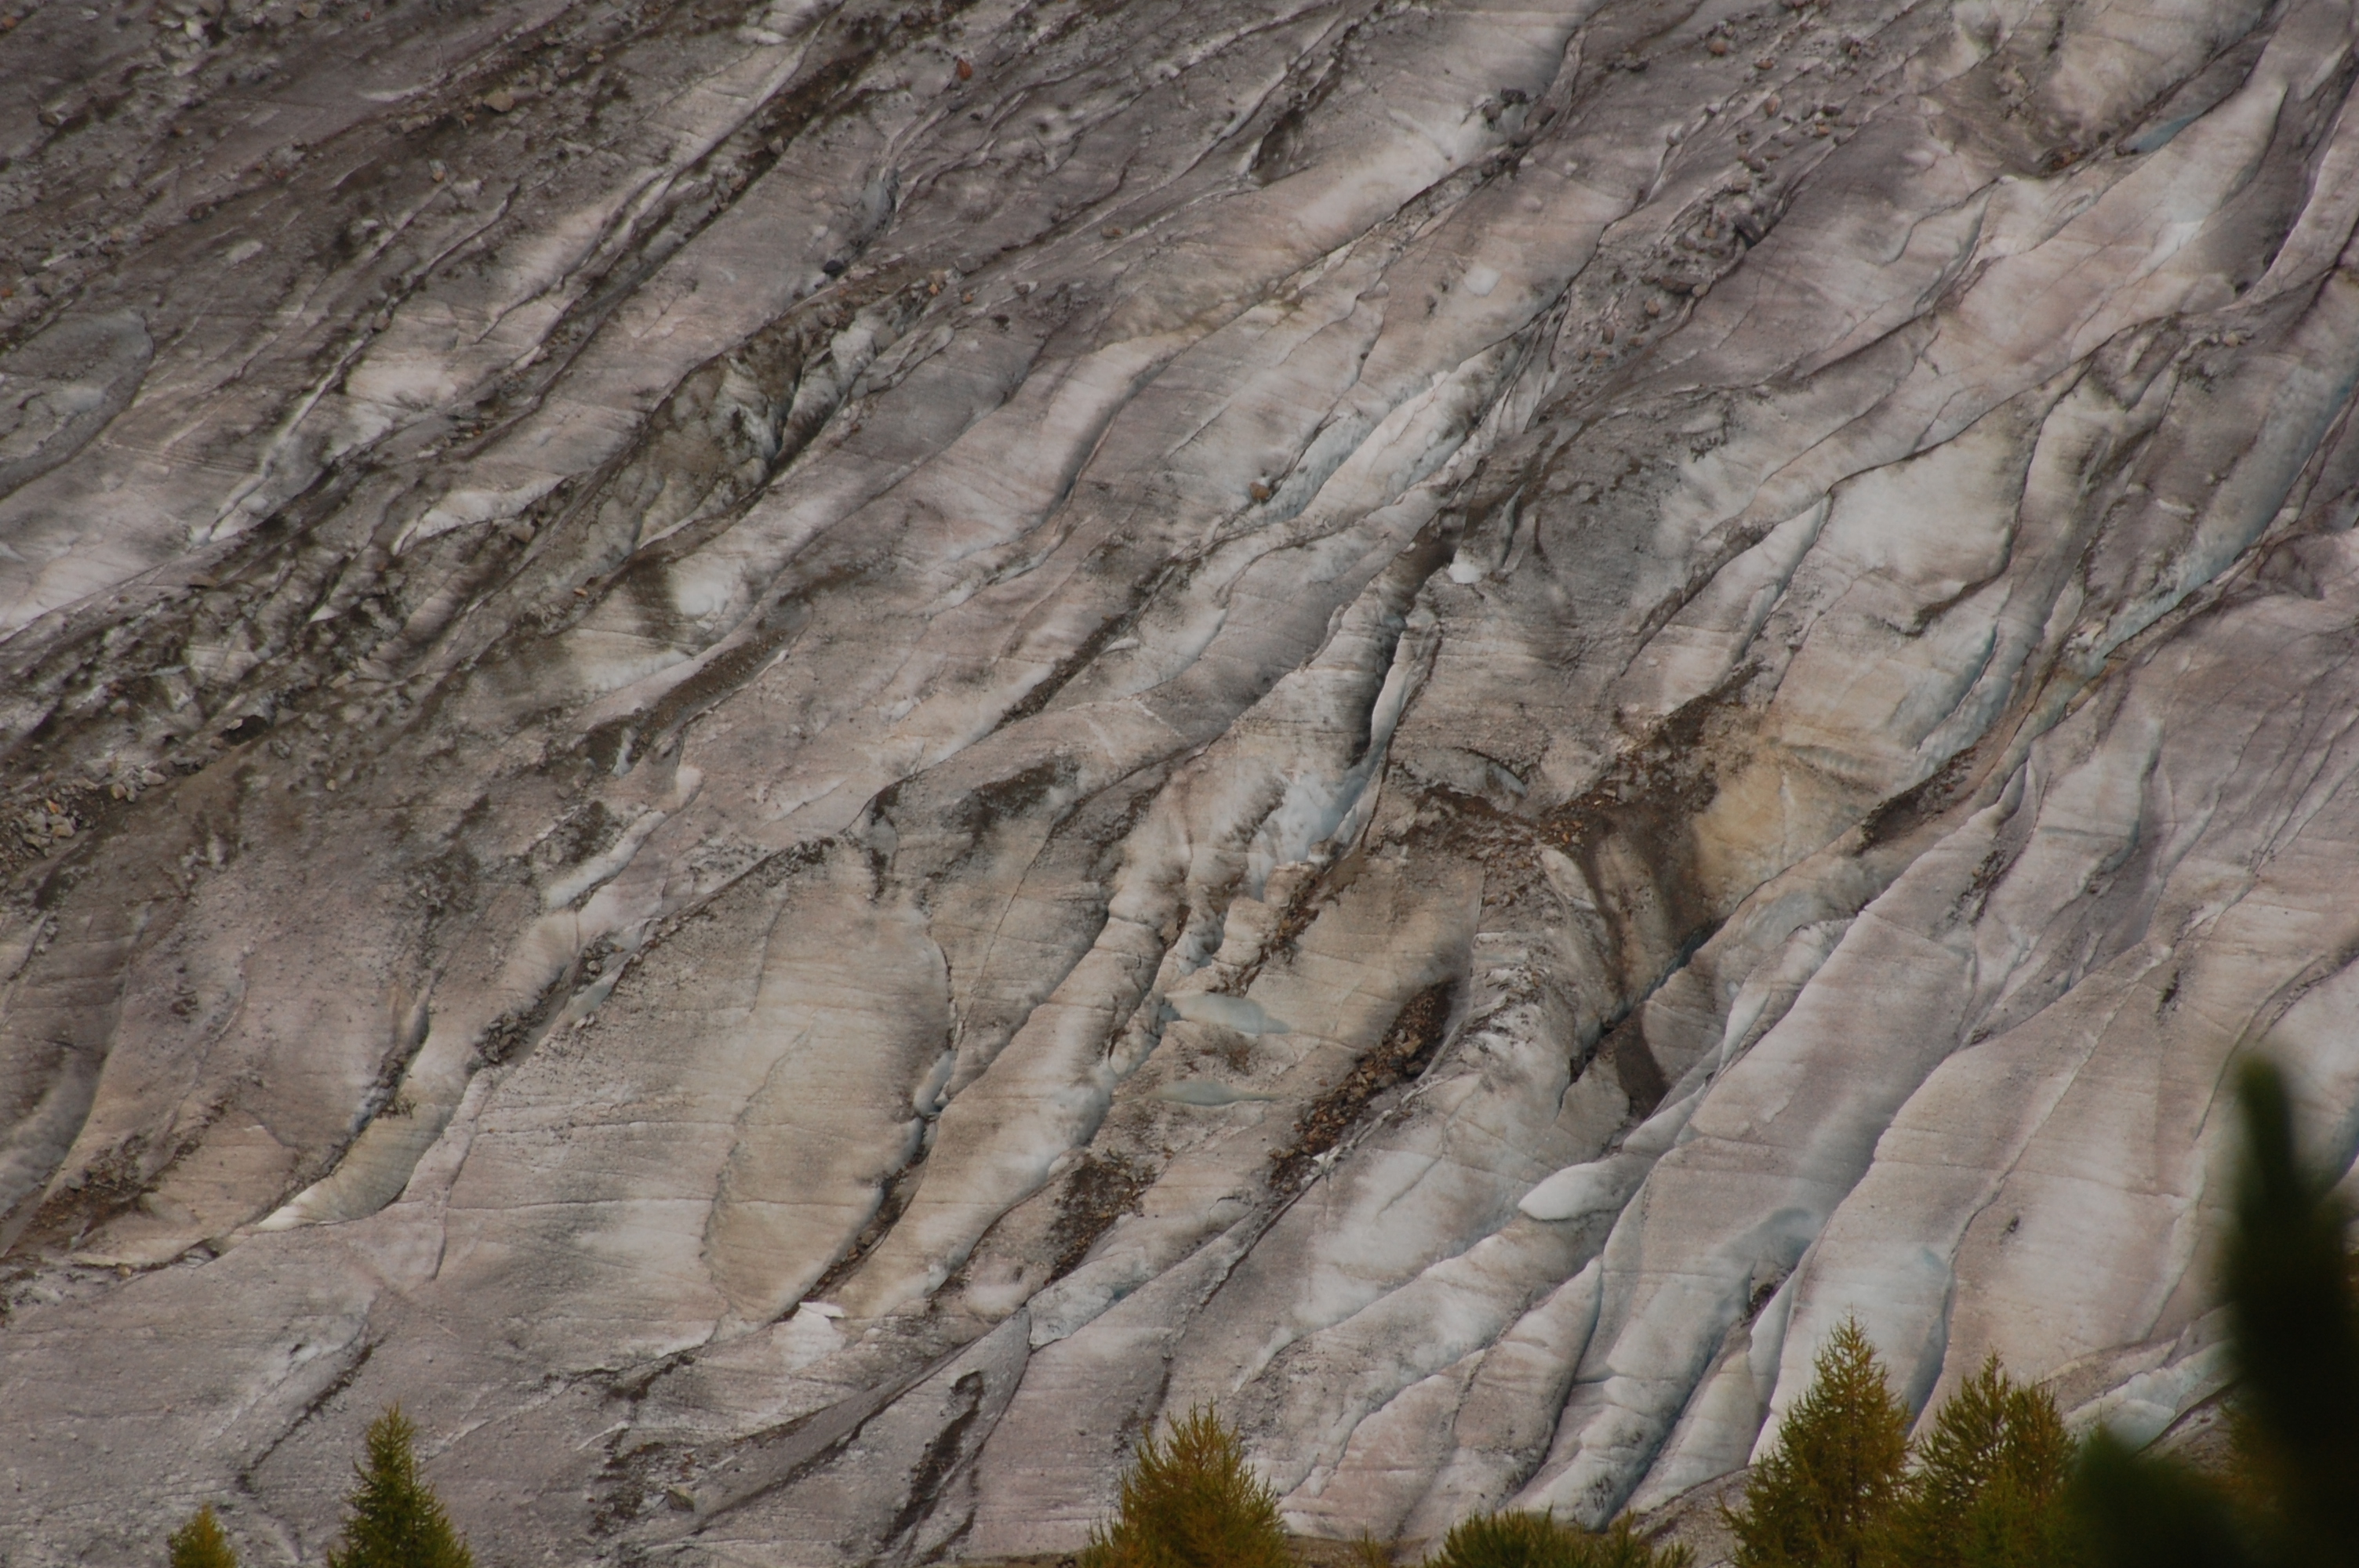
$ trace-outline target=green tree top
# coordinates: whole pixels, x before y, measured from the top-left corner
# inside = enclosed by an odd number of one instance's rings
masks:
[[[237,1558],[217,1519],[211,1504],[202,1506],[181,1528],[168,1538],[170,1568],[237,1568]]]
[[[414,1450],[415,1429],[397,1406],[390,1407],[366,1432],[366,1462],[355,1465],[356,1484],[349,1498],[342,1541],[328,1552],[329,1568],[473,1568],[473,1555],[451,1524],[440,1503],[419,1476]]]
[[[1082,1568],[1292,1568],[1293,1555],[1277,1517],[1276,1495],[1247,1469],[1241,1442],[1209,1408],[1197,1408],[1171,1426],[1160,1441],[1148,1440],[1122,1486],[1119,1514],[1111,1526],[1094,1533],[1082,1558]]]
[[[1773,1451],[1754,1468],[1740,1509],[1723,1513],[1737,1541],[1736,1568],[1857,1568],[1881,1561],[1885,1524],[1901,1494],[1908,1447],[1908,1411],[1890,1390],[1884,1366],[1854,1319],[1846,1318],[1818,1354],[1811,1389],[1788,1414]]]
[[[1450,1530],[1439,1552],[1428,1559],[1422,1568],[1690,1568],[1693,1552],[1684,1545],[1659,1546],[1637,1533],[1627,1516],[1618,1519],[1605,1533],[1592,1533],[1556,1520],[1549,1512],[1506,1511],[1470,1518]]]
[[[1918,1463],[1893,1519],[1891,1555],[1908,1568],[2039,1568],[2073,1562],[2076,1543],[2061,1500],[2077,1452],[2050,1395],[2013,1383],[1994,1354],[1941,1408],[1931,1433],[1918,1444]]]

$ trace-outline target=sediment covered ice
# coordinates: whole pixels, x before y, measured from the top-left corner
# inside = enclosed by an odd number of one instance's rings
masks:
[[[1832,1327],[1856,1316],[1919,1411],[1995,1351],[2082,1422],[2157,1434],[2223,1386],[2212,1270],[2231,1055],[2274,1053],[2338,1170],[2359,1146],[2358,672],[2359,133],[2350,4],[1263,0],[294,8],[228,4],[180,16],[31,6],[0,47],[0,1403],[25,1438],[0,1459],[14,1564],[132,1560],[207,1500],[253,1563],[317,1559],[364,1422],[397,1399],[422,1431],[427,1471],[486,1562],[913,1563],[1073,1548],[1110,1506],[1128,1448],[1169,1411],[1216,1402],[1300,1530],[1422,1536],[1511,1501],[1596,1521],[1729,1476],[1770,1441]]]

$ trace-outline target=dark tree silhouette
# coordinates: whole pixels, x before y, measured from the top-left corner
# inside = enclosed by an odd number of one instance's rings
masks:
[[[2245,1500],[2185,1465],[2141,1454],[2103,1433],[2091,1444],[2078,1489],[2100,1568],[2298,1568],[2359,1562],[2359,1339],[2345,1250],[2346,1219],[2326,1179],[2304,1169],[2298,1154],[2289,1097],[2278,1068],[2256,1058],[2240,1069],[2238,1093],[2244,1143],[2233,1199],[2223,1272],[2239,1407],[2238,1439],[2255,1482]]]

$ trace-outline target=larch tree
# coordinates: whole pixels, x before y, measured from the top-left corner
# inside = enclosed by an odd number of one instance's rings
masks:
[[[2015,1384],[1994,1356],[1943,1404],[1930,1433],[1922,1441],[1892,1520],[1893,1556],[1909,1568],[2071,1568],[2079,1542],[2064,1499],[2077,1450],[2051,1398],[2040,1390]]]
[[[1864,1568],[1887,1562],[1888,1521],[1904,1488],[1909,1417],[1906,1405],[1892,1393],[1884,1365],[1854,1319],[1846,1318],[1818,1354],[1811,1388],[1788,1414],[1772,1452],[1753,1469],[1741,1507],[1723,1516],[1736,1538],[1735,1568]]]
[[[1278,1519],[1275,1494],[1247,1467],[1241,1442],[1210,1408],[1196,1408],[1172,1425],[1161,1440],[1148,1439],[1121,1487],[1119,1513],[1110,1526],[1096,1531],[1081,1557],[1082,1568],[1293,1568],[1293,1552]]]
[[[440,1501],[419,1476],[414,1449],[416,1431],[396,1405],[368,1427],[364,1462],[355,1465],[356,1483],[349,1498],[342,1539],[328,1553],[329,1568],[473,1568],[473,1555],[450,1521]]]
[[[237,1568],[237,1558],[210,1504],[206,1504],[168,1540],[170,1568]]]

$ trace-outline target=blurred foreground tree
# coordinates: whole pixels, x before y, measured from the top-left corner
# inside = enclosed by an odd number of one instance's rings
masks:
[[[2135,1453],[2108,1433],[2092,1440],[2077,1489],[2099,1568],[2343,1568],[2359,1562],[2359,1314],[2354,1314],[2345,1241],[2347,1219],[2325,1178],[2304,1170],[2298,1154],[2288,1092],[2278,1068],[2256,1058],[2242,1067],[2237,1087],[2244,1137],[2222,1275],[2236,1385],[2238,1455],[2250,1481],[2243,1497],[2183,1464]]]

